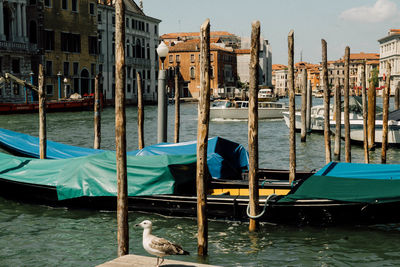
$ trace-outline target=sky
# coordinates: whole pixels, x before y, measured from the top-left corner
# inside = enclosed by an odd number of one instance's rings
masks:
[[[198,32],[202,23],[209,17],[212,31],[226,31],[242,37],[250,37],[251,29],[251,23],[256,20],[260,20],[262,37],[270,41],[272,52],[272,58],[273,64],[287,64],[288,60],[287,36],[291,29],[294,29],[295,62],[300,61],[301,55],[304,62],[317,63],[321,62],[321,39],[326,39],[328,50],[328,60],[336,60],[343,57],[346,45],[350,47],[351,53],[379,53],[379,39],[387,36],[389,29],[395,28],[400,29],[400,0],[243,0],[143,0],[144,14],[162,20],[159,27],[159,34],[178,32]]]

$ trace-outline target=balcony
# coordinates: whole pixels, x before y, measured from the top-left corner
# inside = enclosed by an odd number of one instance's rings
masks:
[[[26,52],[35,53],[37,49],[37,45],[35,44],[23,43],[8,41],[0,41],[0,50],[17,51],[21,51]]]
[[[149,68],[151,65],[151,61],[150,59],[136,58],[131,57],[127,57],[126,60],[126,64],[129,65],[134,65],[140,67],[145,67]]]

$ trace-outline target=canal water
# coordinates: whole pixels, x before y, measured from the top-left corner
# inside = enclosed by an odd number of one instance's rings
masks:
[[[400,266],[400,253],[397,247],[400,236],[400,224],[340,226],[332,227],[300,227],[263,224],[259,233],[248,234],[248,223],[213,221],[209,222],[209,256],[204,259],[197,258],[197,224],[195,219],[167,217],[157,215],[131,212],[129,216],[130,230],[130,254],[148,255],[141,246],[141,231],[133,225],[147,219],[153,221],[155,234],[177,242],[190,252],[190,256],[175,256],[170,258],[227,266]],[[117,254],[117,227],[116,214],[112,212],[54,208],[11,201],[0,197],[0,266],[93,266],[115,258]],[[67,112],[47,114],[47,132],[49,140],[80,146],[93,147],[93,112]],[[289,164],[289,152],[288,129],[283,120],[266,120],[259,123],[259,141],[260,167],[288,169]],[[297,169],[309,170],[318,169],[325,165],[324,152],[324,139],[322,134],[312,134],[307,136],[307,143],[301,143],[297,134]],[[211,121],[209,137],[220,136],[241,143],[247,148],[247,121]],[[37,136],[38,130],[38,114],[25,114],[23,115],[0,115],[0,127]],[[181,104],[181,141],[195,140],[197,132],[197,104]],[[114,108],[105,108],[102,114],[102,149],[115,149],[114,118]],[[157,140],[157,106],[146,106],[145,111],[145,145],[155,144]],[[137,149],[137,107],[127,107],[127,138],[128,150]],[[168,141],[173,141],[174,105],[169,105]],[[352,145],[352,162],[363,162],[363,147]],[[388,163],[400,163],[400,153],[398,148],[391,148],[388,152]],[[380,148],[371,154],[372,163],[380,163]],[[322,104],[321,99],[314,99],[314,104]]]

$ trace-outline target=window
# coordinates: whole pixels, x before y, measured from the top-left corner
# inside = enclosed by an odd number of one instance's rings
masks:
[[[20,93],[20,88],[19,84],[18,84],[14,82],[13,84],[12,82],[13,94],[15,95],[19,95]]]
[[[69,76],[69,62],[64,62],[63,67],[64,76]]]
[[[51,0],[45,0],[44,3],[45,7],[51,7]]]
[[[89,14],[91,15],[95,15],[95,4],[93,3],[89,3]]]
[[[127,68],[127,78],[131,78],[131,68],[129,65]]]
[[[45,71],[46,75],[51,76],[52,74],[52,61],[46,61],[46,67]]]
[[[77,1],[79,0],[72,0],[72,7],[71,8],[73,12],[77,12],[78,11],[77,6]]]
[[[49,95],[53,95],[53,85],[46,85],[46,94]]]
[[[101,24],[102,22],[102,15],[100,11],[99,11],[97,16],[98,20],[98,24]]]
[[[115,25],[115,16],[113,14],[112,19],[112,24]]]
[[[103,64],[99,64],[99,73],[102,73],[103,71]]]
[[[67,10],[68,8],[68,0],[62,0],[62,9]]]
[[[169,63],[173,63],[173,55],[169,55]]]
[[[131,84],[128,84],[127,87],[127,92],[130,93],[131,91]]]
[[[36,5],[36,0],[29,0],[29,5]]]
[[[129,22],[129,18],[126,18],[126,23],[125,27],[128,28],[129,28],[129,24],[130,26]]]
[[[158,28],[156,24],[154,27],[154,34],[157,35],[158,35]]]
[[[195,79],[195,69],[196,68],[192,67],[190,69],[190,77],[191,79]]]
[[[136,25],[135,22],[136,22],[133,18],[131,22],[131,27],[132,29],[136,29]]]
[[[45,30],[44,33],[45,46],[45,50],[54,50],[54,31]]]
[[[91,75],[94,76],[96,75],[96,64],[93,64],[92,62],[91,67]]]
[[[149,32],[149,25],[150,24],[146,23],[146,32]]]
[[[15,73],[20,73],[20,59],[12,59],[12,72]]]
[[[214,60],[214,54],[210,54],[210,61],[213,62]]]
[[[79,67],[79,63],[78,62],[74,62],[73,65],[73,75],[78,75]]]
[[[150,70],[148,70],[147,73],[147,79],[150,79]]]
[[[191,61],[193,64],[195,61],[195,55],[193,54],[190,55]]]
[[[2,57],[0,57],[0,73],[2,73]]]
[[[81,51],[80,38],[80,34],[65,33],[61,32],[61,50],[65,52],[71,52],[80,53]]]
[[[176,61],[177,63],[180,62],[180,55],[176,55]]]
[[[94,54],[94,55],[98,54],[97,48],[98,46],[98,41],[97,36],[89,36],[88,39],[89,50],[89,54]]]

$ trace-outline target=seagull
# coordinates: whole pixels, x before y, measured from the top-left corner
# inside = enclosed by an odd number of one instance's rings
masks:
[[[163,257],[171,255],[189,255],[189,252],[183,250],[181,246],[173,243],[163,238],[158,237],[151,234],[152,228],[152,222],[148,220],[145,220],[139,224],[134,225],[139,226],[143,228],[143,246],[146,251],[150,254],[157,256],[157,262],[156,266],[159,267],[164,261]],[[161,257],[161,263],[158,262]]]

